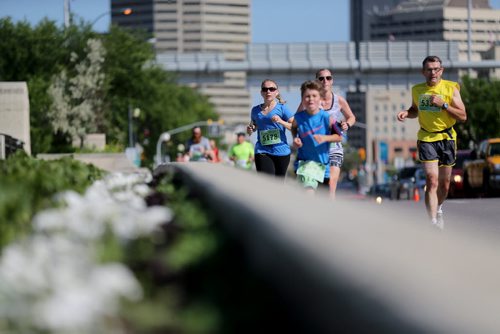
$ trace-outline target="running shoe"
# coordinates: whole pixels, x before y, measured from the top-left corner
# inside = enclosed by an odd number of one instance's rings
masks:
[[[438,207],[436,219],[437,221],[437,227],[441,228],[439,229],[444,229],[444,214],[442,209],[442,205],[441,205]]]

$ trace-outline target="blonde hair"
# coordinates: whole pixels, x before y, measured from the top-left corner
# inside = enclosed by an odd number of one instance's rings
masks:
[[[279,90],[278,84],[273,80],[271,79],[266,79],[261,82],[261,88],[263,87],[266,82],[272,82],[276,87]],[[281,96],[279,92],[278,93],[275,99],[277,99],[279,103],[284,104],[286,103],[286,99],[285,101]]]

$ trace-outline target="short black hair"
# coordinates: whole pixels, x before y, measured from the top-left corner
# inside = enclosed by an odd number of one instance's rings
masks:
[[[423,60],[422,64],[422,68],[425,68],[425,64],[428,62],[439,62],[441,66],[442,64],[442,63],[441,59],[437,56],[428,56]]]
[[[245,133],[241,132],[238,132],[237,135],[237,137],[244,136],[245,136]]]

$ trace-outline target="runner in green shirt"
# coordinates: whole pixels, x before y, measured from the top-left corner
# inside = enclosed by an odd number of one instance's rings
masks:
[[[229,155],[230,160],[234,161],[236,167],[247,169],[251,169],[252,165],[252,161],[254,160],[254,148],[252,144],[246,140],[244,133],[241,132],[237,134],[237,143],[230,148]]]

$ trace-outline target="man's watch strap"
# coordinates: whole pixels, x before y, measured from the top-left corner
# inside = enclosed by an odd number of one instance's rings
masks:
[[[448,103],[444,103],[442,106],[442,109],[447,110],[449,106],[449,104]]]

